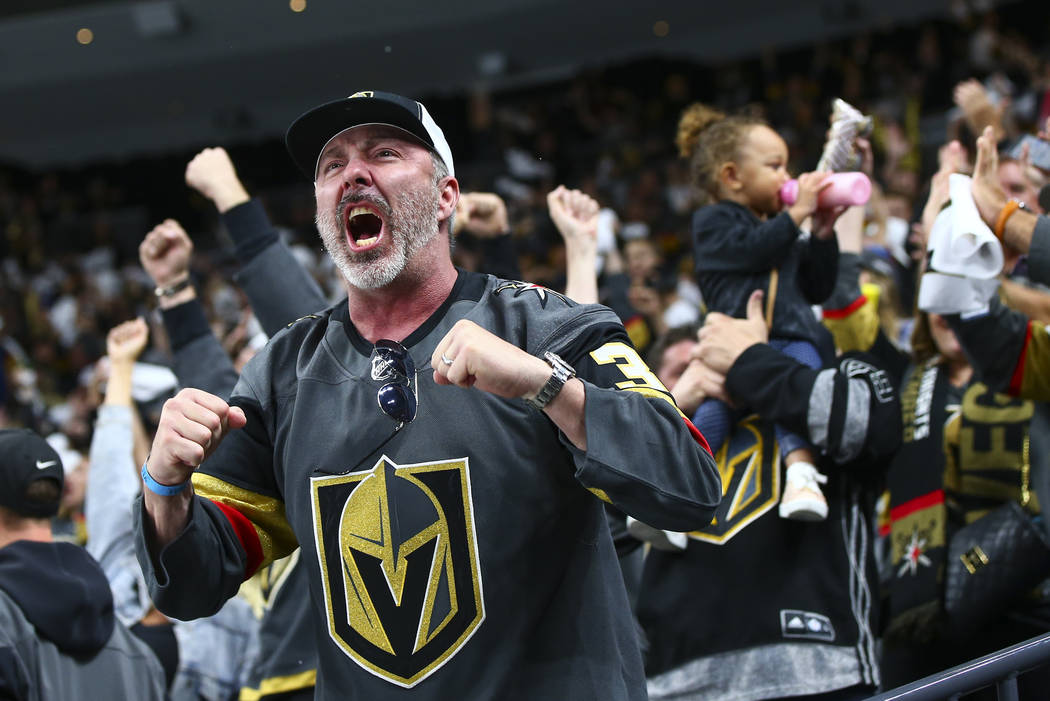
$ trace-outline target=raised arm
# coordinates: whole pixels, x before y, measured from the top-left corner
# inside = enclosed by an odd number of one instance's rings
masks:
[[[553,375],[551,364],[531,353],[550,349],[573,367],[577,372],[542,410],[558,429],[577,466],[576,480],[622,511],[658,528],[680,531],[694,530],[707,524],[721,499],[721,483],[717,468],[702,436],[682,414],[667,391],[629,343],[626,333],[610,311],[604,310],[610,321],[594,325],[586,333],[551,342],[548,348],[527,351],[501,339],[470,321],[459,321],[438,345],[431,359],[436,383],[470,387],[508,398],[535,398]]]
[[[456,237],[465,232],[478,240],[481,257],[481,271],[506,279],[519,279],[521,275],[516,249],[511,235],[506,204],[500,196],[494,193],[482,192],[461,193],[457,204],[454,224]]]
[[[566,295],[579,303],[598,303],[597,271],[596,266],[599,205],[594,199],[578,190],[571,190],[561,185],[547,195],[548,210],[551,218],[564,241],[566,252]]]
[[[148,325],[140,318],[117,325],[107,334],[107,356],[109,372],[104,399],[100,407],[90,449],[91,468],[89,472],[85,505],[85,515],[88,538],[87,549],[101,564],[112,584],[115,575],[114,568],[124,568],[128,556],[133,554],[131,506],[139,491],[140,481],[132,453],[134,404],[131,391],[134,364],[148,342]]]
[[[1050,335],[1046,326],[1041,322],[1030,320],[1021,313],[1007,308],[994,296],[989,302],[989,310],[983,314],[963,319],[956,315],[946,316],[978,378],[994,390],[1028,399],[1050,401]]]
[[[327,301],[318,285],[281,240],[259,201],[251,198],[239,178],[227,152],[221,148],[209,148],[203,150],[188,163],[185,175],[187,185],[201,193],[215,204],[235,245],[235,253],[242,266],[235,276],[235,280],[248,296],[253,310],[265,333],[271,336],[293,320],[327,307]]]
[[[207,392],[227,397],[236,382],[237,374],[232,362],[208,324],[204,309],[193,286],[189,268],[193,252],[193,242],[176,220],[167,219],[146,235],[139,248],[140,261],[157,286],[158,300],[165,326],[170,338],[175,362],[175,372],[182,386],[199,388]]]
[[[953,91],[953,99],[955,103],[961,110],[968,127],[975,133],[980,134],[987,128],[991,128],[996,142],[1005,137],[1005,131],[1002,125],[1003,106],[997,107],[990,99],[986,90],[979,80],[971,78],[957,84]]]
[[[977,141],[977,155],[972,188],[974,199],[981,217],[993,230],[1005,246],[1019,253],[1029,253],[1029,267],[1032,279],[1038,282],[1050,283],[1050,217],[1039,215],[1018,206],[1016,201],[1008,199],[998,180],[998,156],[992,127],[987,127]]]

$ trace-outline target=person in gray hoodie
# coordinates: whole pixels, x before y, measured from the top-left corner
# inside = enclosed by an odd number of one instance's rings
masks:
[[[83,548],[69,543],[52,541],[49,520],[57,511],[65,477],[59,455],[39,436],[28,429],[4,429],[0,431],[0,698],[33,701],[40,699],[133,699],[148,701],[165,699],[165,681],[162,666],[150,648],[115,619],[109,584],[100,566]]]

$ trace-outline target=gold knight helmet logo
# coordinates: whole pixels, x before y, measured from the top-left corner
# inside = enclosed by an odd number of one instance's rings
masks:
[[[781,495],[779,449],[770,423],[761,421],[755,414],[738,422],[714,457],[719,468],[723,489],[723,498],[710,524],[701,530],[690,533],[690,537],[716,545],[723,545],[777,505]]]
[[[321,569],[330,636],[349,657],[370,672],[397,685],[411,688],[438,669],[460,649],[485,618],[470,496],[467,460],[399,466],[384,456],[368,471],[311,479],[318,554]]]

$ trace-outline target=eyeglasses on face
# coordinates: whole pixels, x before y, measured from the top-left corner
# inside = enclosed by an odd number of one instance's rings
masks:
[[[376,381],[387,382],[377,391],[377,398],[380,409],[387,415],[399,423],[399,428],[415,419],[417,404],[417,399],[414,387],[416,374],[415,363],[402,343],[386,339],[380,339],[375,344],[370,358],[371,366],[371,378]]]

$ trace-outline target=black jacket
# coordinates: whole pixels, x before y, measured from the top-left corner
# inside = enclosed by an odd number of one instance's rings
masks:
[[[724,201],[700,209],[694,214],[692,226],[693,253],[696,277],[708,309],[744,319],[748,299],[753,290],[760,289],[767,293],[770,273],[775,267],[779,272],[771,337],[807,340],[823,350],[822,345],[827,343],[828,335],[816,319],[809,305],[820,304],[831,295],[836,281],[839,251],[836,237],[824,240],[813,237],[799,242],[800,231],[786,212],[763,222],[744,207],[732,202]]]

